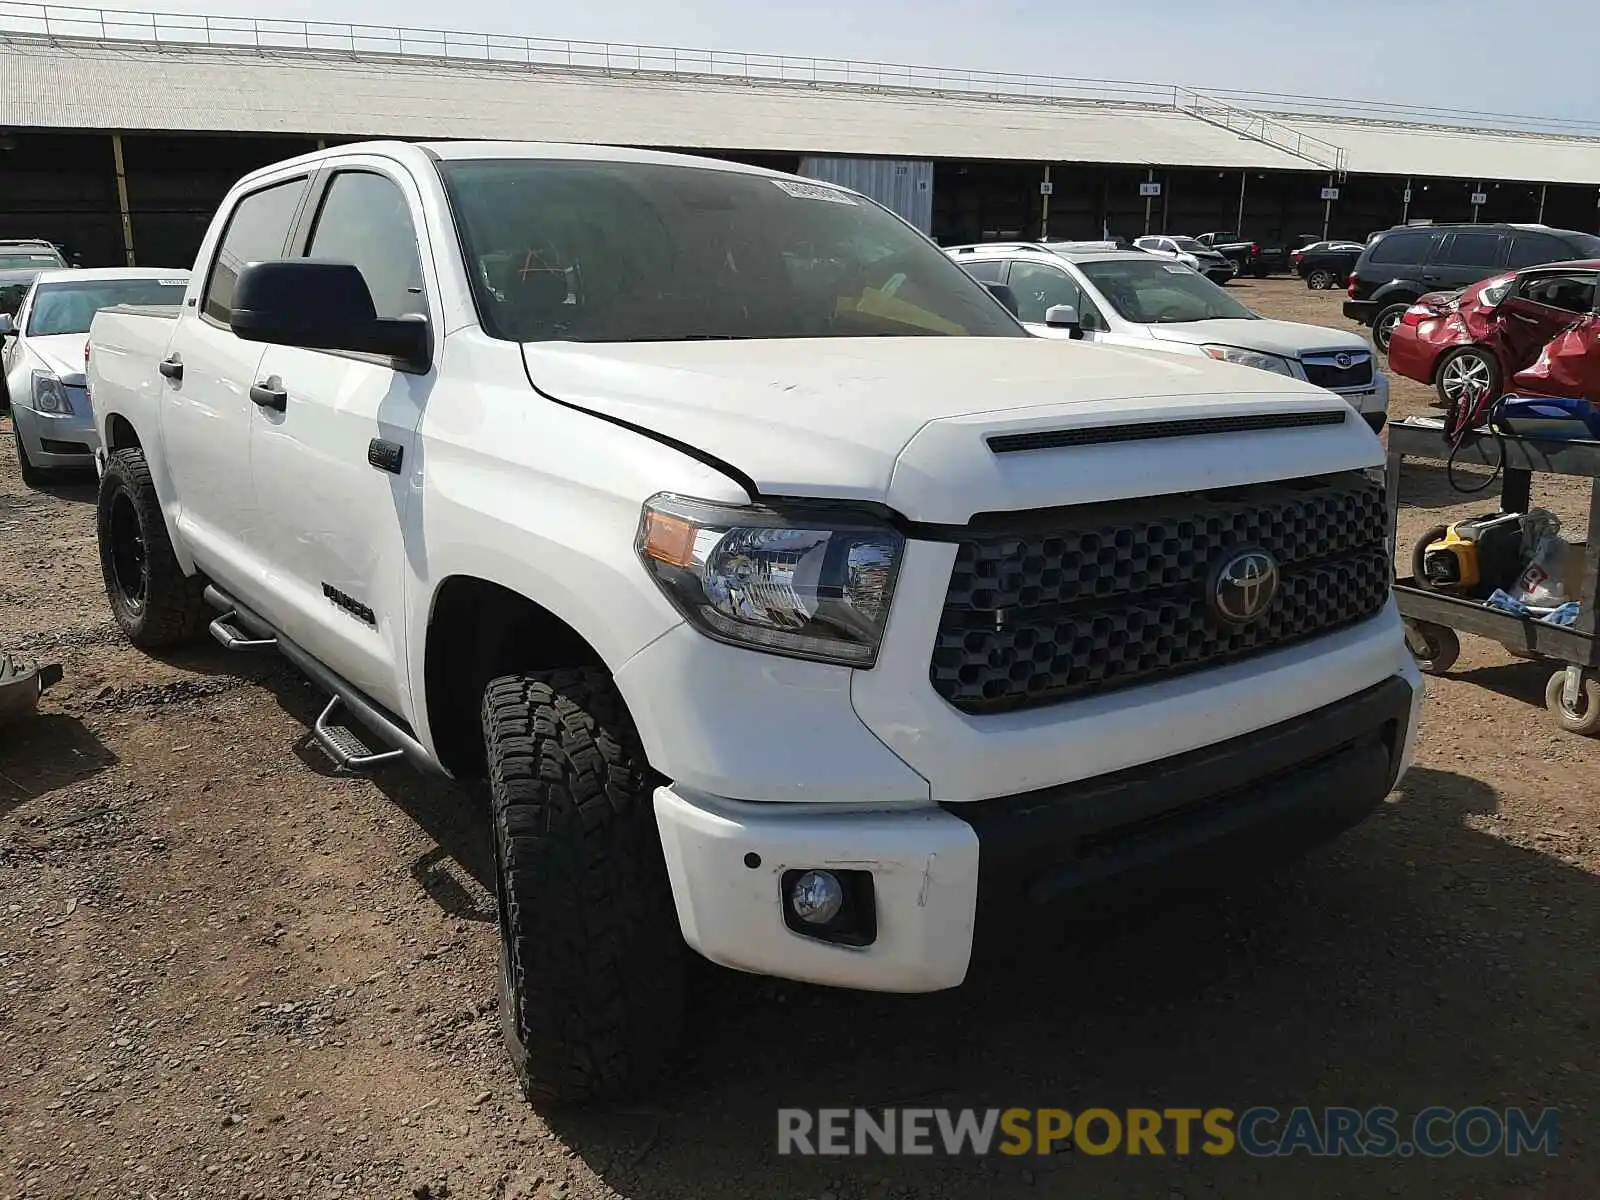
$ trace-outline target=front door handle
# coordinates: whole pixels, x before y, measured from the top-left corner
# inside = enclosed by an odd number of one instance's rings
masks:
[[[286,411],[287,393],[277,376],[273,376],[253,384],[249,391],[250,399],[261,408],[281,412]]]
[[[158,369],[160,375],[175,382],[181,381],[183,374],[183,364],[178,354],[174,353],[159,362]]]

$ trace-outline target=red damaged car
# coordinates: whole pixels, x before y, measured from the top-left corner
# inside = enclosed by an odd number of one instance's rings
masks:
[[[1600,276],[1600,259],[1534,267],[1486,279],[1454,294],[1434,293],[1422,297],[1405,312],[1392,334],[1388,355],[1389,371],[1436,387],[1442,402],[1451,407],[1466,393],[1477,397],[1485,387],[1493,398],[1505,393],[1582,398],[1600,405],[1600,318],[1596,312],[1596,283]]]

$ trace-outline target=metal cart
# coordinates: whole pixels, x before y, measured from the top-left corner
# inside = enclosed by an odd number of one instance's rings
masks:
[[[1600,441],[1569,441],[1470,433],[1455,455],[1457,464],[1502,467],[1500,501],[1503,512],[1528,512],[1534,472],[1590,478],[1591,484],[1579,614],[1575,626],[1557,626],[1490,608],[1479,602],[1417,587],[1413,577],[1398,578],[1394,590],[1405,625],[1408,644],[1423,670],[1435,675],[1446,672],[1459,654],[1458,630],[1496,640],[1518,656],[1565,664],[1553,673],[1546,687],[1546,705],[1561,728],[1581,734],[1600,733],[1600,642],[1595,635],[1600,579]],[[1397,528],[1401,463],[1407,456],[1441,460],[1449,451],[1440,422],[1414,419],[1389,425],[1386,491],[1391,544],[1398,549]]]

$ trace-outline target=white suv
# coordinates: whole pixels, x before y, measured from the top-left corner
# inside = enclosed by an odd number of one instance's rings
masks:
[[[1130,251],[1093,243],[991,243],[946,248],[951,257],[976,279],[1001,290],[1002,298],[1014,303],[1017,316],[1034,334],[1212,358],[1265,370],[1336,391],[1378,432],[1388,420],[1389,386],[1363,337],[1348,331],[1264,318],[1186,265],[1137,250]],[[1052,309],[1072,310],[1057,313],[1057,321],[1048,320]]]

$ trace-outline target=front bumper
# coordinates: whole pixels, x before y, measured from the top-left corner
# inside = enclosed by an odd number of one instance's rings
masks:
[[[1122,894],[1145,894],[1212,884],[1247,865],[1295,854],[1356,824],[1383,800],[1409,764],[1421,689],[1410,670],[1312,712],[1227,741],[1096,778],[988,800],[841,812],[834,806],[732,802],[701,796],[675,785],[657,789],[655,809],[681,927],[688,944],[714,962],[749,972],[867,990],[914,992],[954,987],[964,980],[975,949],[1038,909]],[[867,946],[834,945],[795,932],[785,923],[781,887],[784,871],[809,868],[872,872],[878,936]]]
[[[97,442],[92,415],[88,412],[65,414],[42,413],[21,403],[13,403],[12,419],[31,464],[42,469],[89,469],[93,467],[93,449]]]
[[[1370,326],[1379,306],[1376,302],[1368,300],[1359,300],[1347,299],[1342,306],[1343,312],[1346,317],[1361,324]]]

